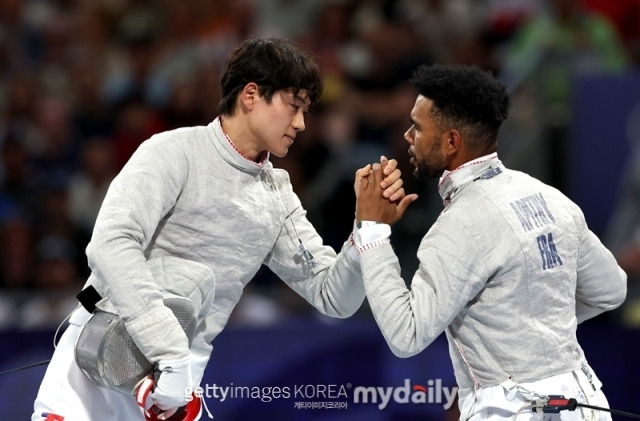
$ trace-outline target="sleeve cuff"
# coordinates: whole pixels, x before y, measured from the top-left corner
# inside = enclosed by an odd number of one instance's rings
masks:
[[[354,229],[354,237],[355,247],[358,255],[367,249],[383,244],[388,243],[391,233],[391,229],[390,225],[371,221],[362,221],[357,223]]]

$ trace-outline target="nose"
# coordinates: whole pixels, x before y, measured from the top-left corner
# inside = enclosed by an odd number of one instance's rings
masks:
[[[305,130],[306,126],[305,125],[304,118],[304,114],[301,110],[296,113],[292,122],[292,126],[293,126],[295,130],[300,132]]]
[[[413,145],[414,143],[413,135],[412,131],[413,127],[411,127],[405,132],[404,137],[405,139],[409,144]]]

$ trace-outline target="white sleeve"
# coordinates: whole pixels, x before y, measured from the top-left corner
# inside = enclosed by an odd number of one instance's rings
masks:
[[[593,232],[587,231],[581,246],[577,270],[576,301],[576,316],[579,323],[603,313],[614,309],[621,305],[626,296],[627,282],[627,275],[618,265],[612,253],[607,249],[603,245]]]

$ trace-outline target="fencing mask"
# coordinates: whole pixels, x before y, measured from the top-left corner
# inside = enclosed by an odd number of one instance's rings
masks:
[[[117,314],[102,310],[96,309],[83,326],[76,341],[75,350],[75,359],[77,364],[86,377],[98,386],[118,391],[129,395],[133,394],[139,385],[147,376],[153,372],[154,365],[146,359],[126,330],[124,322]],[[196,328],[196,309],[192,301],[186,298],[177,296],[164,298],[164,303],[173,313],[186,334],[190,346],[194,337]]]

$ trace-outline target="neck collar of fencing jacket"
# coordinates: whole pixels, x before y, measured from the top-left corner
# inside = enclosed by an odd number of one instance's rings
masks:
[[[254,174],[258,174],[262,169],[267,167],[269,163],[270,153],[267,153],[265,158],[260,162],[256,162],[246,157],[238,149],[230,138],[222,129],[220,117],[217,117],[209,126],[213,128],[214,138],[214,144],[216,148],[220,153],[224,160],[234,167],[246,172]]]
[[[492,153],[467,162],[452,171],[445,171],[439,180],[438,191],[442,198],[445,207],[449,204],[457,192],[462,188],[468,184],[479,179],[485,179],[490,178],[502,172],[502,163],[498,158],[497,153]]]

